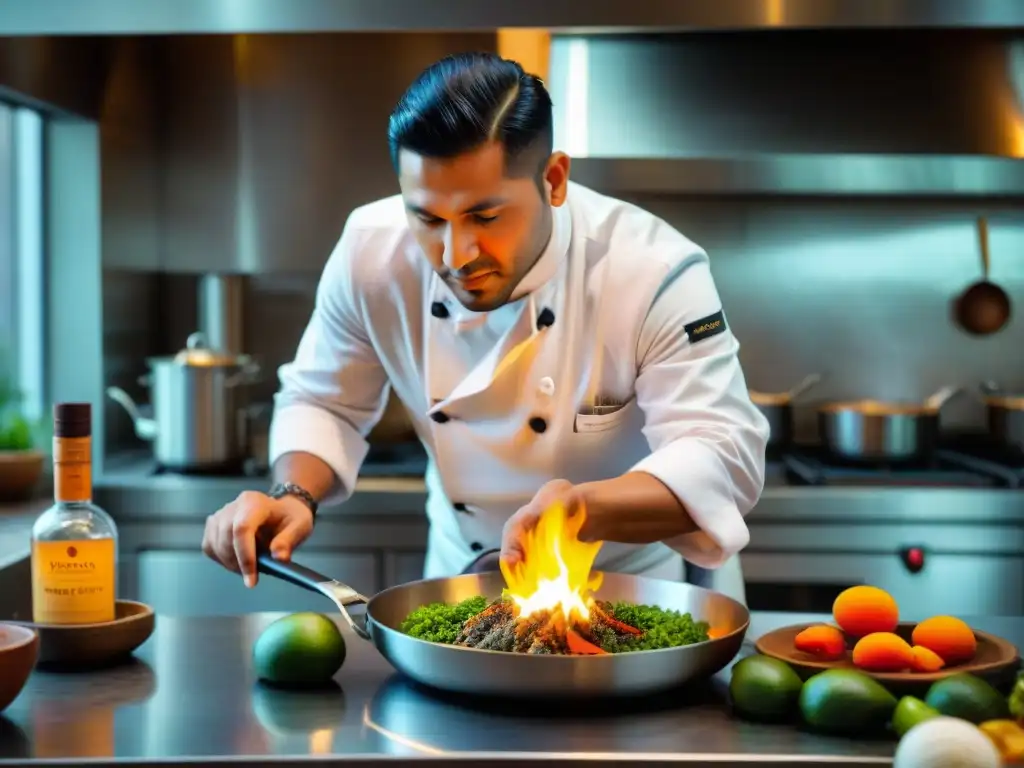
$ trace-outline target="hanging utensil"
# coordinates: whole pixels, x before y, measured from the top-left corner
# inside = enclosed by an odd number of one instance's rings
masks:
[[[979,217],[977,224],[982,264],[982,279],[968,287],[956,302],[955,315],[960,326],[969,333],[976,335],[988,335],[998,332],[1007,324],[1011,316],[1011,303],[1006,291],[989,279],[990,269],[988,226],[985,217]]]

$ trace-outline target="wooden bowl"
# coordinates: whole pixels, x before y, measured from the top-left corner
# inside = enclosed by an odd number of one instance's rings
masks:
[[[0,501],[20,501],[30,498],[41,476],[44,464],[44,456],[42,452],[33,450],[25,451],[0,451]]]
[[[756,641],[755,646],[758,653],[780,659],[789,665],[804,679],[820,672],[831,669],[847,669],[859,671],[873,678],[894,692],[911,693],[926,690],[932,683],[958,673],[969,673],[985,679],[998,688],[1012,683],[1020,664],[1020,656],[1017,648],[1005,639],[974,629],[977,642],[977,651],[972,661],[946,667],[935,673],[911,672],[873,672],[856,668],[852,662],[852,649],[856,639],[847,639],[847,657],[834,661],[825,661],[795,648],[795,638],[802,631],[812,626],[820,626],[819,622],[784,627],[765,634]],[[900,622],[895,633],[910,643],[916,622]]]
[[[40,643],[38,633],[32,629],[12,623],[0,623],[0,712],[6,709],[21,692],[37,662]]]
[[[155,625],[155,614],[147,604],[119,599],[116,604],[116,617],[114,621],[96,624],[62,625],[14,622],[21,626],[35,630],[39,637],[39,666],[54,668],[85,668],[106,666],[123,661],[152,635]]]

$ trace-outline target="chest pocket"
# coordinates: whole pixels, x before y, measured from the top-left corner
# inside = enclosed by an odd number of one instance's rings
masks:
[[[632,416],[639,411],[635,397],[631,397],[625,404],[584,407],[575,415],[573,431],[575,435],[587,436],[617,431],[630,421]]]
[[[616,476],[626,471],[649,453],[647,442],[643,435],[643,414],[634,397],[617,408],[605,407],[582,409],[575,415],[573,430],[563,438],[559,459],[563,476],[573,482],[585,482],[601,480]]]

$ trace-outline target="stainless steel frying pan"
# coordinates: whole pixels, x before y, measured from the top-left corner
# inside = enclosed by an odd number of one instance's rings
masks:
[[[372,642],[385,659],[406,676],[424,685],[451,692],[475,695],[525,698],[543,696],[636,696],[674,688],[694,680],[706,679],[725,667],[738,653],[750,621],[747,607],[721,594],[694,585],[606,572],[598,599],[631,602],[691,613],[696,620],[709,621],[717,636],[704,643],[668,649],[596,656],[530,655],[438,644],[410,637],[398,629],[410,611],[433,602],[455,603],[477,595],[497,600],[504,586],[503,576],[497,572],[418,581],[389,588],[368,600],[350,587],[296,563],[282,563],[262,554],[258,560],[259,571],[330,598],[356,634]],[[348,607],[366,603],[365,628],[350,615]]]

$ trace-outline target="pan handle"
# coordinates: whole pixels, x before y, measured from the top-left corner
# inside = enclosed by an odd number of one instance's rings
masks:
[[[940,411],[949,400],[963,392],[963,387],[957,386],[945,386],[926,399],[925,408],[930,411],[936,412]]]
[[[356,623],[347,609],[351,605],[366,604],[368,600],[349,586],[300,564],[289,561],[277,561],[267,552],[260,552],[257,557],[257,570],[261,573],[277,578],[310,591],[319,593],[332,600],[351,629],[363,639],[370,640],[370,635],[365,626]]]

